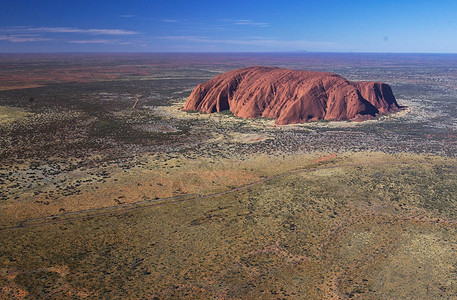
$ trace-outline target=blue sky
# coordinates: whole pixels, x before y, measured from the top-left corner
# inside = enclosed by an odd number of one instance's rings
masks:
[[[238,51],[245,52],[298,51],[353,52],[457,53],[457,1],[409,1],[405,0],[389,1],[352,0],[340,1],[281,1],[215,0],[209,1],[147,0],[114,1],[42,0],[38,1],[2,0],[0,4],[0,52],[227,52]]]

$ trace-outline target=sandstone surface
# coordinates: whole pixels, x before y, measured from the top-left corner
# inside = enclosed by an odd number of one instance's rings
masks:
[[[389,85],[379,82],[351,82],[335,73],[282,69],[275,67],[260,67],[256,66],[234,70],[217,76],[210,80],[197,86],[190,95],[185,105],[184,110],[210,113],[228,110],[232,111],[234,115],[243,118],[274,118],[277,124],[281,125],[320,120],[365,120],[381,114],[386,114],[397,111],[400,109]]]

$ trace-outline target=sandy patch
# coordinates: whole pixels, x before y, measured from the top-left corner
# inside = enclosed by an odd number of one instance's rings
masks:
[[[0,125],[5,124],[6,124],[17,121],[23,119],[31,114],[19,108],[10,107],[4,106],[0,106]]]
[[[141,124],[133,126],[134,129],[140,130],[148,132],[161,133],[174,133],[179,131],[179,129],[172,125],[168,124]]]
[[[210,142],[221,144],[224,143],[238,143],[249,144],[261,142],[268,140],[273,139],[271,136],[264,134],[246,134],[234,132],[235,133],[230,133],[222,135],[214,135],[213,139],[210,140]]]
[[[376,276],[373,286],[376,291],[389,291],[394,293],[398,298],[409,299],[434,298],[441,294],[446,290],[453,291],[452,283],[455,272],[455,262],[454,251],[448,243],[436,235],[430,234],[419,234],[415,236],[406,237],[406,243],[400,246],[398,250],[389,257],[384,267]],[[382,293],[379,293],[380,298],[390,298]],[[423,298],[419,295],[428,296]],[[420,281],[421,285],[417,284]]]
[[[41,87],[44,85],[35,84],[31,84],[29,85],[11,86],[0,86],[0,90],[6,91],[7,90],[12,90],[23,89],[34,88]]]
[[[332,158],[336,157],[336,154],[332,154],[332,155],[323,156],[315,160],[314,163],[318,163],[323,162]]]

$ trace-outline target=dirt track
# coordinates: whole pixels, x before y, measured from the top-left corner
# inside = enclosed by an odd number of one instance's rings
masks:
[[[17,226],[14,226],[0,229],[0,232],[23,229],[43,226],[51,224],[60,223],[72,220],[88,218],[113,214],[121,214],[130,211],[147,207],[169,205],[200,199],[209,198],[232,193],[243,190],[256,185],[279,178],[306,172],[308,173],[320,170],[330,169],[344,167],[368,166],[379,165],[398,164],[398,162],[380,162],[378,163],[361,163],[334,165],[323,165],[310,168],[308,167],[294,170],[284,173],[263,178],[248,184],[224,191],[205,195],[196,195],[192,194],[176,196],[172,197],[147,200],[115,206],[111,206],[107,207],[77,211],[56,215],[48,216],[40,218],[30,219],[21,221]],[[423,163],[418,161],[412,162],[402,162],[402,164],[417,163]],[[322,163],[324,160],[317,160],[316,163]]]

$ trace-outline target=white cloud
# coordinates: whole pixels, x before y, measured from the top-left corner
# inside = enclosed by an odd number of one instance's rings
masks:
[[[163,19],[162,22],[171,23],[177,23],[181,21],[174,19],[173,19]]]
[[[134,35],[139,33],[139,32],[120,29],[84,29],[68,27],[38,27],[34,28],[28,28],[24,30],[31,32],[52,33],[82,33],[98,35]]]
[[[69,41],[69,43],[84,44],[105,44],[109,42],[109,40],[71,40],[73,41]]]
[[[124,45],[129,45],[133,44],[130,42],[126,42],[117,40],[112,40],[100,39],[98,40],[74,40],[68,41],[69,43],[80,44],[99,44]]]
[[[92,34],[111,35],[134,35],[139,33],[140,32],[124,30],[120,29],[88,29],[84,31],[81,32]]]
[[[26,27],[20,26],[22,27],[14,27],[0,28],[0,32],[5,33],[16,34],[39,33],[75,33],[97,35],[136,35],[140,32],[121,29],[85,29],[70,27]]]
[[[32,36],[11,35],[6,35],[4,36],[0,36],[0,40],[3,40],[16,43],[25,42],[32,42],[47,41],[51,40],[49,38],[45,38]]]
[[[203,36],[163,36],[159,38],[178,41],[187,41],[199,43],[214,44],[241,45],[262,47],[262,49],[268,49],[276,51],[279,50],[289,51],[306,49],[313,50],[327,50],[336,46],[336,43],[332,42],[313,41],[299,40],[282,40],[271,38],[256,37],[249,39],[215,39]]]
[[[255,26],[258,27],[267,27],[271,24],[264,22],[257,22],[252,20],[244,19],[240,19],[238,20],[234,20],[233,23],[235,25]]]
[[[69,41],[71,35],[102,36],[122,37],[139,34],[139,32],[120,29],[85,29],[70,27],[30,27],[19,26],[15,27],[10,27],[0,28],[0,41],[7,41],[15,43],[28,42],[51,41],[49,40],[81,44],[105,44],[128,45],[133,43],[127,41],[123,41],[118,39],[86,39],[82,38],[79,40],[76,39]]]

